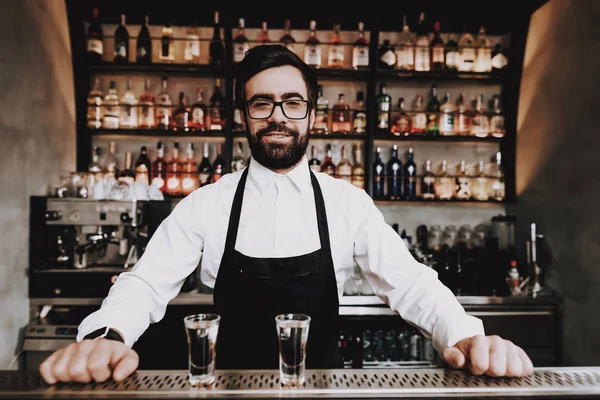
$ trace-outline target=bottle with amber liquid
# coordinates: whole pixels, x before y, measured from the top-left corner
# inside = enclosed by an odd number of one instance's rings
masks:
[[[408,136],[411,134],[412,126],[412,119],[407,113],[405,109],[405,102],[404,98],[399,98],[398,102],[398,106],[399,110],[393,121],[391,131],[394,136]]]
[[[286,18],[285,22],[284,33],[280,39],[279,42],[289,49],[290,51],[295,52],[295,45],[296,41],[292,34],[291,33],[291,20]]]
[[[351,182],[352,174],[352,166],[351,162],[347,159],[347,146],[342,144],[341,149],[341,155],[340,160],[336,168],[337,176],[339,178]]]
[[[351,179],[351,183],[355,186],[361,189],[364,189],[365,177],[365,170],[362,158],[362,153],[361,144],[355,144],[353,149],[354,153],[354,162],[352,165]]]
[[[102,62],[103,52],[104,49],[103,44],[103,30],[101,25],[98,20],[99,16],[98,8],[94,8],[92,11],[92,18],[87,28],[86,37],[87,46],[86,57],[89,64],[98,64]]]
[[[179,159],[179,143],[175,141],[171,160],[167,163],[166,180],[166,194],[171,197],[180,196],[182,193],[182,174],[182,165]]]
[[[168,92],[168,77],[163,77],[161,81],[162,89],[158,94],[155,108],[156,124],[155,124],[158,129],[162,129],[166,130],[170,128],[172,123],[172,101],[169,93]]]
[[[181,131],[189,131],[191,128],[191,116],[192,110],[187,104],[186,97],[184,92],[180,92],[179,97],[179,105],[175,110],[173,114],[173,129]]]
[[[245,22],[244,18],[240,18],[238,22],[238,30],[236,35],[232,39],[234,51],[233,57],[233,61],[236,63],[241,62],[244,58],[246,53],[249,49],[249,41],[245,33]]]
[[[271,42],[268,32],[267,22],[263,20],[262,25],[262,29],[258,39],[259,44],[270,44]]]
[[[311,170],[319,172],[321,171],[321,162],[318,158],[318,153],[315,145],[311,145],[311,157],[309,161],[308,162],[311,169]]]
[[[331,144],[327,144],[326,147],[326,154],[322,164],[321,165],[321,172],[323,172],[330,175],[335,177],[336,175],[336,167],[333,161],[332,154],[332,148]]]
[[[190,126],[192,130],[202,131],[206,130],[207,124],[208,109],[203,100],[203,90],[200,86],[196,91],[196,99],[191,109],[191,119]]]
[[[155,186],[162,192],[166,194],[167,190],[166,183],[166,176],[167,164],[164,158],[164,154],[165,150],[162,142],[160,140],[157,144],[157,157],[152,163],[151,177],[152,176],[151,184]]]
[[[344,64],[344,50],[342,42],[339,34],[340,28],[340,24],[333,24],[334,30],[332,38],[330,43],[328,57],[328,67],[333,68],[343,68]]]
[[[217,77],[215,85],[214,91],[210,99],[210,123],[209,130],[216,130],[220,131],[224,129],[225,125],[225,108],[225,100],[221,91],[221,80]]]
[[[356,96],[356,100],[354,106],[353,124],[352,133],[357,134],[366,134],[367,120],[365,105],[364,92],[358,91]]]
[[[129,62],[129,35],[128,31],[126,27],[126,19],[125,14],[121,14],[121,18],[120,23],[117,27],[114,34],[114,63],[123,64]]]
[[[223,144],[218,142],[217,146],[217,150],[215,159],[213,163],[212,170],[212,182],[214,183],[221,179],[226,172],[226,168],[227,162],[224,157],[223,152]]]
[[[304,59],[305,63],[312,67],[316,68],[320,68],[321,64],[321,44],[319,40],[316,35],[316,21],[311,19],[310,24],[310,33],[305,43]]]
[[[340,133],[347,134],[352,131],[351,120],[351,113],[350,108],[348,104],[345,99],[345,95],[341,92],[338,96],[338,102],[333,105],[332,110],[332,133]]]
[[[181,185],[181,189],[183,196],[187,196],[200,186],[199,185],[197,170],[197,164],[194,160],[194,145],[190,142],[187,147],[186,150],[187,159],[183,162],[182,171]]]
[[[152,129],[155,125],[155,98],[153,94],[150,89],[150,80],[145,78],[144,90],[139,99],[138,116],[138,122],[139,128],[148,129]]]
[[[365,37],[364,32],[364,22],[360,21],[358,25],[357,37],[353,44],[352,67],[357,70],[362,69],[368,69],[369,65],[369,49],[368,42]]]
[[[147,147],[142,145],[140,154],[135,164],[135,181],[142,183],[149,186],[150,180],[150,172],[151,164],[149,159],[147,155]]]
[[[212,179],[213,171],[211,163],[209,158],[210,154],[209,143],[205,141],[203,148],[203,158],[200,163],[198,167],[199,181],[200,187],[210,184]]]
[[[433,37],[430,43],[430,49],[431,71],[443,71],[445,66],[445,50],[444,43],[440,35],[440,22],[435,20],[434,24],[434,28]]]

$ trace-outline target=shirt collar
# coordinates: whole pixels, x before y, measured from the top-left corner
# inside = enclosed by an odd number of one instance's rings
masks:
[[[265,188],[275,179],[281,179],[281,177],[287,177],[297,188],[301,193],[308,187],[306,186],[311,185],[310,170],[306,156],[304,155],[299,164],[293,169],[286,174],[279,174],[274,172],[261,164],[255,159],[251,157],[248,174],[250,178],[258,189],[261,194],[263,193]]]

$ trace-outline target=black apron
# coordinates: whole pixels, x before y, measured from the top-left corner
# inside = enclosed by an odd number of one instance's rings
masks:
[[[310,171],[315,200],[321,248],[311,253],[287,258],[255,258],[246,256],[235,250],[235,246],[243,199],[243,195],[249,166],[243,173],[236,190],[229,221],[225,247],[213,293],[215,312],[221,316],[216,355],[216,368],[221,369],[279,369],[279,353],[275,319],[276,315],[286,313],[304,313],[311,317],[307,346],[306,367],[310,369],[343,368],[343,362],[337,347],[338,329],[338,293],[329,237],[325,206],[321,189],[314,173]]]

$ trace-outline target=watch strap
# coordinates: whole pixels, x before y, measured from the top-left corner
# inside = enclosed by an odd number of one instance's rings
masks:
[[[117,331],[112,328],[108,327],[102,327],[84,336],[84,339],[96,339],[103,338],[111,340],[119,341],[124,343],[124,339],[122,337]]]

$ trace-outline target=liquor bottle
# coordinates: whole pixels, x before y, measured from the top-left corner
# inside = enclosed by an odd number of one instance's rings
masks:
[[[472,113],[467,101],[465,99],[463,94],[461,93],[458,98],[456,103],[457,115],[457,119],[455,122],[455,128],[458,135],[470,135],[472,127]]]
[[[182,193],[182,164],[179,159],[179,143],[175,141],[171,160],[167,163],[166,170],[166,194],[171,197],[180,196]]]
[[[336,167],[334,163],[333,164],[332,148],[331,144],[327,144],[326,147],[326,154],[324,158],[323,162],[321,165],[321,172],[323,172],[331,176],[335,177],[336,175]]]
[[[92,159],[89,165],[88,166],[88,172],[98,174],[102,172],[102,166],[100,163],[100,157],[101,153],[100,148],[99,146],[94,146],[93,148],[92,155]]]
[[[410,116],[406,113],[405,108],[405,102],[404,98],[398,98],[398,112],[395,116],[391,128],[391,133],[395,136],[409,136],[411,132],[412,128],[412,120]]]
[[[151,164],[149,159],[147,155],[147,146],[141,146],[140,154],[135,164],[135,181],[141,183],[145,185],[149,185],[150,181],[150,175],[149,177],[150,172]]]
[[[354,152],[354,162],[352,165],[352,172],[351,183],[355,186],[359,188],[364,190],[365,184],[365,170],[362,157],[362,152],[361,145],[362,144],[358,143],[353,146]]]
[[[459,41],[459,71],[464,72],[469,72],[473,71],[475,60],[475,41],[473,37],[470,33],[466,31],[466,26],[463,33]]]
[[[236,149],[235,154],[234,154],[232,159],[231,168],[232,172],[234,172],[242,170],[247,167],[243,152],[243,144],[240,140],[235,147]]]
[[[344,50],[341,39],[339,35],[340,28],[340,24],[333,24],[333,35],[330,43],[328,55],[328,67],[333,68],[344,68]]]
[[[385,134],[389,133],[390,125],[391,100],[391,96],[387,92],[386,88],[386,84],[382,82],[380,85],[380,91],[376,98],[378,119],[377,120],[377,128],[380,134]]]
[[[455,197],[460,200],[467,200],[471,199],[472,195],[472,179],[467,172],[466,163],[463,159],[460,163],[460,168],[458,173],[456,177],[456,192]]]
[[[423,174],[421,180],[421,187],[420,189],[421,197],[426,200],[430,200],[435,199],[435,189],[436,179],[435,175],[432,170],[432,164],[431,160],[426,160]]]
[[[233,120],[233,127],[234,131],[242,132],[246,130],[245,122],[242,117],[242,113],[239,107],[234,107]]]
[[[497,94],[493,96],[492,111],[490,121],[490,132],[491,136],[498,138],[503,138],[505,134],[505,130],[504,117],[502,109],[500,103],[500,98]]]
[[[127,183],[132,186],[135,181],[135,172],[132,166],[132,152],[125,152],[125,157],[124,170],[120,174],[118,181]]]
[[[431,71],[444,71],[445,61],[444,57],[445,53],[444,48],[444,43],[440,35],[440,22],[435,20],[434,25],[434,30],[433,37],[430,43],[430,49]]]
[[[238,30],[236,36],[232,39],[233,43],[234,52],[233,57],[233,61],[237,63],[242,61],[244,58],[246,53],[249,49],[249,41],[245,33],[245,22],[244,18],[239,18],[238,25]]]
[[[225,100],[221,91],[221,82],[220,78],[216,78],[215,84],[214,91],[210,99],[209,108],[210,123],[209,128],[211,130],[217,130],[219,131],[225,129]]]
[[[138,122],[139,128],[150,129],[155,126],[155,98],[153,94],[150,89],[150,81],[147,77],[145,80],[144,90],[139,99],[139,103]]]
[[[329,107],[329,103],[327,99],[323,95],[323,86],[320,84],[318,84],[317,91],[317,103],[315,111],[315,120],[313,126],[312,133],[321,134],[325,134],[329,133],[328,122]]]
[[[207,124],[207,118],[208,114],[207,111],[207,107],[203,101],[203,89],[199,86],[196,91],[196,98],[195,102],[192,106],[191,111],[191,119],[190,126],[193,130],[202,131],[206,130]]]
[[[342,144],[340,154],[340,160],[336,168],[337,172],[337,177],[350,183],[351,183],[352,179],[352,163],[348,160],[347,155],[347,146]]]
[[[451,100],[451,94],[447,91],[444,97],[444,102],[440,108],[440,116],[439,129],[440,135],[445,136],[452,136],[456,134],[455,127],[455,120],[454,116],[455,112],[455,107]]]
[[[346,134],[350,133],[352,129],[351,122],[351,114],[349,105],[345,102],[345,94],[341,93],[338,96],[338,102],[333,105],[332,110],[332,133],[341,133]]]
[[[127,82],[126,90],[121,98],[120,103],[121,103],[120,110],[120,120],[119,124],[120,128],[129,129],[134,129],[138,127],[138,116],[137,107],[138,101],[135,96],[132,90],[132,80],[130,77]]]
[[[394,68],[396,64],[396,57],[395,53],[394,48],[391,44],[390,40],[385,39],[381,45],[378,50],[378,68],[382,70],[390,70]]]
[[[136,62],[140,64],[148,64],[152,63],[152,43],[151,36],[149,30],[149,19],[148,15],[145,15],[145,19],[142,25],[136,41]]]
[[[432,136],[439,136],[439,119],[440,103],[437,97],[437,85],[432,85],[431,90],[429,101],[427,105],[427,135]]]
[[[407,160],[404,165],[403,174],[404,185],[403,198],[409,200],[413,200],[417,198],[417,170],[416,165],[414,161],[414,152],[413,148],[409,148],[407,154]]]
[[[310,24],[310,33],[305,43],[304,59],[305,63],[312,67],[316,68],[320,68],[321,64],[321,44],[319,40],[316,35],[316,21],[311,19]]]
[[[210,154],[209,143],[205,141],[203,148],[203,158],[200,163],[198,167],[199,181],[200,187],[205,186],[211,183],[211,180],[213,172],[212,166],[209,158]]]
[[[375,159],[373,163],[373,199],[381,199],[384,197],[385,177],[385,165],[381,158],[381,147],[377,146],[376,149]]]
[[[502,201],[505,197],[505,185],[504,172],[502,164],[501,156],[501,152],[497,152],[495,158],[495,162],[490,173],[491,179],[491,191],[490,198],[497,201]]]
[[[358,25],[357,37],[353,44],[353,49],[352,66],[355,70],[364,69],[368,69],[369,65],[369,49],[368,42],[365,37],[364,30],[364,22],[360,21]]]
[[[107,94],[104,99],[104,110],[103,123],[102,127],[106,129],[119,129],[119,101],[115,81],[110,81],[109,90]]]
[[[167,191],[167,187],[166,183],[167,179],[166,175],[167,169],[167,164],[164,157],[165,150],[163,144],[160,140],[157,144],[157,157],[152,163],[151,175],[152,177],[151,184],[159,189],[165,195]]]
[[[189,131],[191,128],[190,123],[191,125],[192,115],[191,117],[192,112],[191,108],[187,104],[186,96],[184,92],[179,92],[179,102],[178,107],[174,110],[173,114],[172,123],[173,130]]]
[[[430,42],[427,29],[425,25],[425,13],[421,12],[419,17],[419,21],[417,29],[416,43],[415,50],[415,71],[419,71],[423,72],[430,71]]]
[[[489,119],[485,112],[483,93],[477,96],[475,111],[473,116],[472,123],[471,135],[482,138],[489,136]]]
[[[475,200],[482,201],[486,201],[489,199],[490,193],[489,179],[486,175],[484,161],[480,160],[478,164],[476,175],[473,179],[472,184],[472,195]]]
[[[453,72],[457,72],[459,68],[459,46],[456,40],[454,34],[450,34],[445,46],[445,67],[446,71]]]
[[[386,188],[386,198],[393,200],[399,200],[402,198],[403,178],[403,167],[401,162],[398,157],[398,144],[393,144],[391,152],[391,156],[386,165],[386,179],[387,183]]]
[[[427,114],[425,113],[423,96],[420,94],[418,94],[415,99],[413,107],[413,114],[412,123],[411,134],[416,135],[422,135],[426,133],[427,127]]]
[[[405,13],[403,16],[403,27],[398,39],[398,45],[396,49],[397,69],[405,71],[410,71],[414,70],[415,64],[415,36],[410,30],[410,28],[407,22],[407,17]]]
[[[321,162],[318,158],[316,146],[312,144],[311,149],[311,157],[308,163],[311,170],[319,172],[321,171]]]
[[[485,32],[485,26],[481,25],[477,36],[476,49],[476,57],[474,67],[474,72],[492,72],[492,62],[491,64],[492,57],[491,53],[492,51],[491,44]]]
[[[164,76],[161,80],[162,90],[157,94],[156,98],[157,100],[155,109],[156,121],[155,125],[158,129],[162,129],[166,130],[170,128],[172,121],[172,101],[170,96],[168,92],[168,78]]]
[[[94,8],[92,11],[92,18],[88,26],[86,37],[86,46],[87,44],[86,58],[89,64],[98,64],[102,62],[103,52],[103,30],[101,25],[98,20],[99,16],[98,8]]]
[[[491,62],[492,66],[492,72],[496,73],[504,69],[508,64],[508,57],[504,48],[503,48],[501,43],[497,43],[494,47],[491,54],[492,58]]]
[[[210,42],[209,49],[209,65],[217,67],[221,67],[224,63],[225,53],[224,45],[223,41],[221,37],[221,28],[219,22],[219,12],[215,10],[214,15],[213,35]]]
[[[87,99],[87,127],[97,129],[102,127],[103,115],[103,93],[100,88],[100,82],[98,77],[95,77],[93,89],[89,93]]]
[[[441,169],[437,177],[437,181],[435,186],[435,190],[437,199],[442,200],[451,200],[453,197],[455,192],[456,186],[455,180],[448,175],[447,161],[443,160],[441,165]]]
[[[102,169],[106,174],[111,176],[116,179],[119,175],[118,162],[116,155],[116,141],[109,141],[109,149],[102,162]]]
[[[182,163],[181,186],[181,191],[183,196],[187,196],[200,186],[199,185],[197,170],[197,164],[194,160],[194,145],[190,142],[187,146],[186,151],[187,159]]]
[[[366,132],[367,121],[366,120],[366,112],[364,98],[364,92],[358,91],[356,97],[356,101],[353,108],[354,113],[352,125],[353,124],[352,133],[357,134],[365,134]]]
[[[114,63],[129,63],[129,36],[128,31],[126,27],[126,21],[125,14],[121,14],[120,24],[117,27],[114,34]]]
[[[269,44],[271,43],[271,39],[269,38],[268,31],[267,22],[263,20],[262,25],[262,29],[258,39],[259,44]]]
[[[188,63],[192,63],[196,64],[200,63],[200,37],[198,29],[195,20],[192,25],[193,26],[188,27],[186,31],[185,47],[184,52],[184,61]]]
[[[214,183],[218,181],[226,172],[226,167],[227,163],[224,157],[223,152],[223,144],[218,142],[216,156],[212,166],[213,170],[212,177],[212,182]],[[205,142],[205,147],[207,144]]]
[[[170,21],[162,28],[161,43],[161,49],[159,55],[159,59],[163,62],[170,63],[174,61],[174,50],[173,29]]]
[[[285,22],[284,33],[281,37],[279,41],[282,44],[286,47],[291,51],[295,53],[295,45],[296,41],[294,37],[292,36],[291,31],[291,20],[286,18]]]

